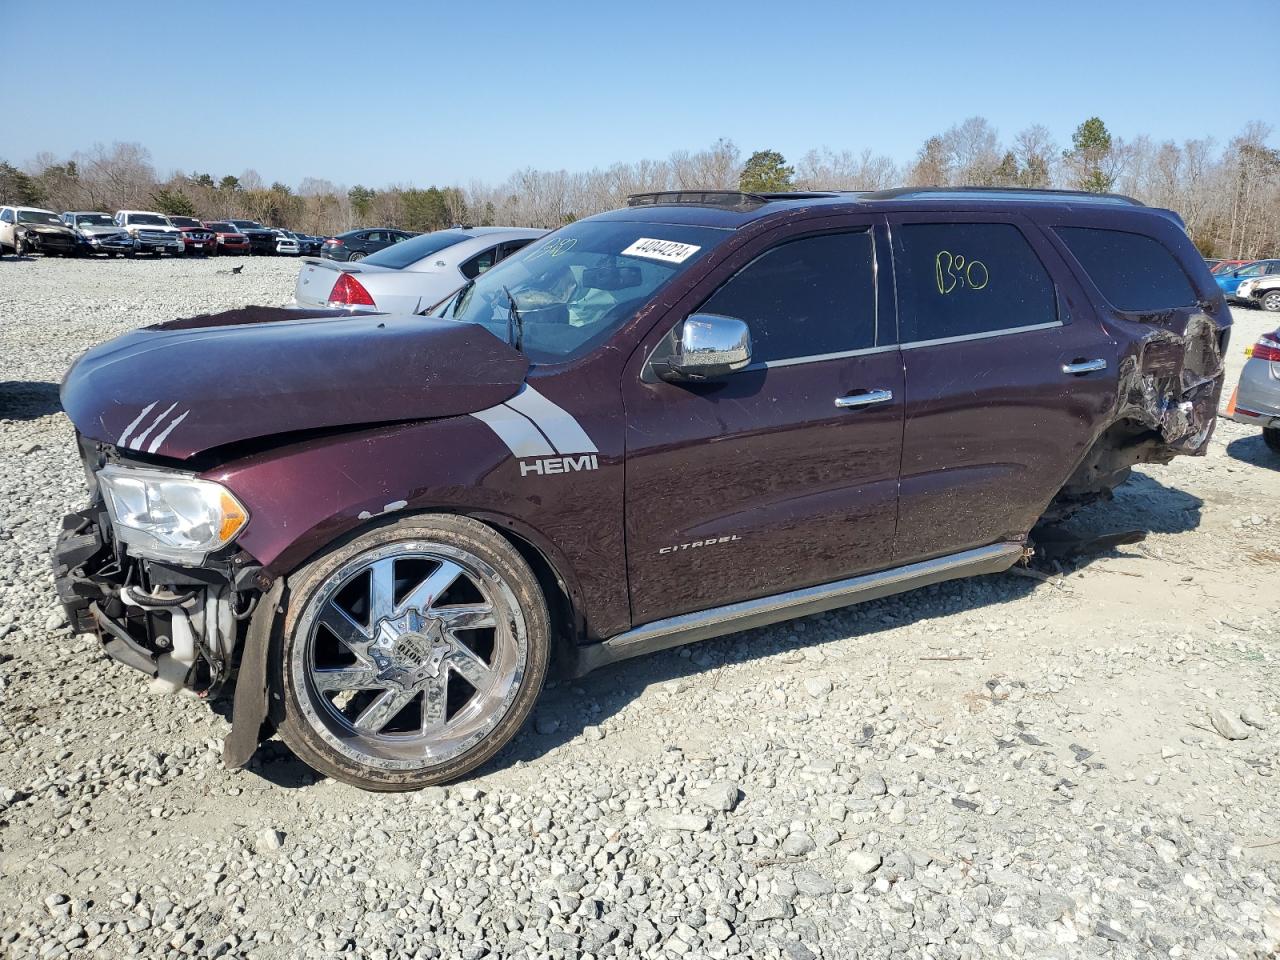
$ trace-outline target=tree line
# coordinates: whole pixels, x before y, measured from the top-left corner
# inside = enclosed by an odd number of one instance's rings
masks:
[[[1083,121],[1061,145],[1044,125],[1032,125],[1005,141],[984,117],[971,117],[927,139],[912,159],[902,163],[868,149],[859,152],[814,148],[792,163],[774,149],[757,150],[745,158],[735,143],[723,138],[702,151],[676,151],[664,160],[643,160],[584,171],[521,169],[502,183],[419,187],[405,184],[340,186],[326,179],[307,177],[294,187],[278,181],[268,184],[251,168],[236,175],[194,171],[159,177],[146,147],[136,143],[100,144],[62,159],[44,152],[20,167],[0,160],[0,201],[45,206],[55,210],[151,209],[208,219],[243,217],[310,234],[329,235],[360,226],[386,226],[425,231],[457,224],[556,227],[588,215],[622,206],[630,194],[663,190],[738,189],[754,192],[809,190],[874,190],[897,186],[1061,187],[1096,192],[1119,192],[1180,213],[1204,255],[1246,259],[1280,255],[1280,151],[1268,145],[1272,129],[1255,121],[1221,147],[1209,138],[1157,142],[1146,136],[1121,140],[1096,116]]]

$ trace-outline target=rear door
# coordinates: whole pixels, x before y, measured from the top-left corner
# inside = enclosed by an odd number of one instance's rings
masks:
[[[624,376],[627,434],[626,498],[628,559],[634,624],[836,580],[891,564],[903,411],[901,360],[891,334],[877,327],[878,304],[887,301],[877,263],[888,256],[886,233],[873,231],[872,216],[851,216],[789,225],[747,244],[678,303],[650,336],[662,336],[692,312],[718,313],[746,321],[753,337],[753,366],[714,383],[672,385],[645,374],[648,349],[635,355]]]
[[[939,213],[890,216],[906,397],[900,508],[895,563],[906,563],[1019,537],[1030,529],[1103,429],[1116,402],[1119,346],[1095,313],[1056,251],[1033,224],[1021,217]]]

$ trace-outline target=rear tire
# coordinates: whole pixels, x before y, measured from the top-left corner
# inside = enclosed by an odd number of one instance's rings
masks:
[[[348,262],[357,262],[363,260],[366,256],[366,254],[362,252],[353,252],[348,257]]]
[[[1263,429],[1263,435],[1264,443],[1274,452],[1280,455],[1280,428],[1270,427]]]
[[[324,774],[373,792],[412,790],[462,777],[491,758],[517,733],[532,711],[545,679],[551,644],[549,615],[538,581],[522,557],[502,536],[474,519],[450,515],[423,515],[368,529],[302,568],[290,581],[290,598],[283,625],[270,657],[271,684],[281,738],[305,763]]]
[[[1260,300],[1260,305],[1263,310],[1269,312],[1280,312],[1280,289],[1276,289],[1265,292]]]

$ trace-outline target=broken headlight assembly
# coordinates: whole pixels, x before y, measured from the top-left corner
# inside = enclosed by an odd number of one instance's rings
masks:
[[[202,564],[208,554],[229,544],[248,523],[248,513],[236,498],[220,484],[179,472],[108,464],[97,475],[115,535],[137,557],[194,565]]]

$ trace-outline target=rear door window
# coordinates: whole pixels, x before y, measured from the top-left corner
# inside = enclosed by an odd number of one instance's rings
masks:
[[[751,330],[753,362],[767,362],[825,355],[868,348],[875,345],[876,315],[874,257],[871,232],[865,231],[820,235],[785,242],[763,253],[737,272],[705,302],[698,312],[724,315],[745,321]]]
[[[1157,311],[1193,305],[1198,299],[1190,280],[1172,253],[1159,241],[1147,235],[1107,229],[1059,226],[1054,229],[1106,300],[1119,310],[1139,312]]]
[[[903,344],[987,335],[1026,328],[1040,327],[1058,322],[1056,290],[1049,273],[1019,228],[1009,223],[908,223],[895,225],[892,232],[899,306],[900,338]]]

